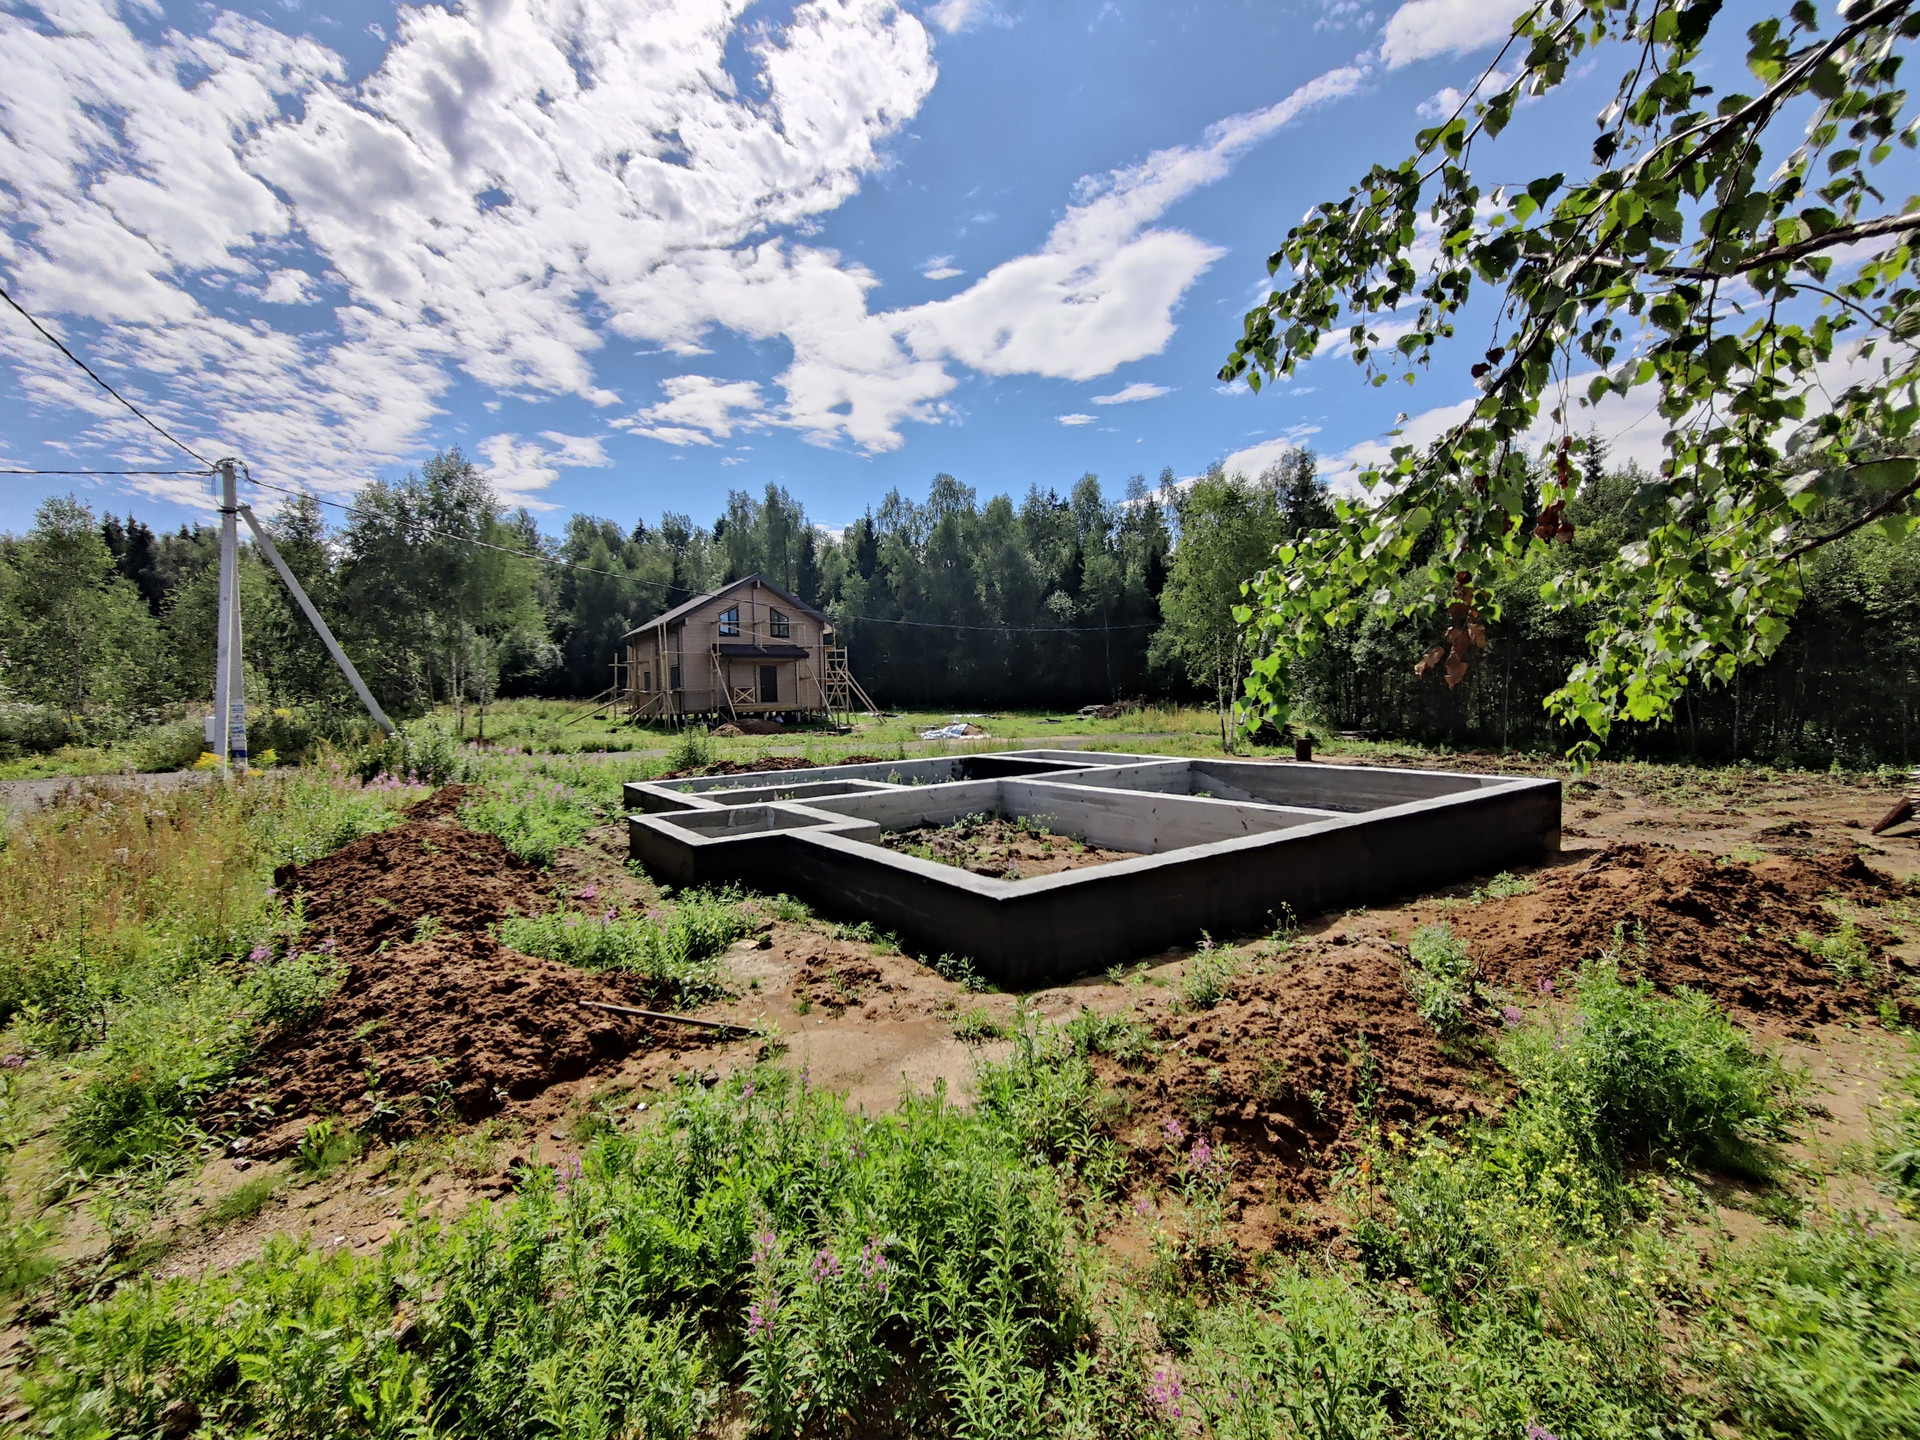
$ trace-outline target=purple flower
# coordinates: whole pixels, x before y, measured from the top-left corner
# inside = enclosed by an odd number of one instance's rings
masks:
[[[565,1195],[571,1182],[579,1181],[583,1173],[582,1161],[578,1155],[568,1155],[564,1161],[554,1167],[556,1176],[556,1193]]]
[[[1212,1148],[1204,1138],[1197,1138],[1189,1153],[1189,1168],[1197,1174],[1210,1174],[1215,1168],[1214,1154]]]
[[[1186,1139],[1187,1133],[1181,1121],[1176,1117],[1167,1119],[1163,1124],[1163,1133],[1167,1142],[1172,1145],[1179,1145]]]
[[[278,887],[269,885],[265,891],[266,895],[270,897],[275,896],[279,893]]]
[[[610,905],[606,909],[602,918],[604,923],[612,923],[617,917],[617,907]]]
[[[1556,1436],[1535,1422],[1528,1425],[1525,1432],[1525,1440],[1557,1440]]]
[[[27,1058],[24,1054],[10,1053],[0,1058],[0,1067],[11,1069],[20,1069],[25,1067],[27,1063]]]
[[[1147,1196],[1142,1196],[1136,1202],[1134,1207],[1137,1214],[1144,1218],[1150,1216],[1153,1212],[1153,1206],[1151,1201]]]
[[[755,1084],[752,1080],[748,1080],[743,1084],[742,1095],[742,1101],[751,1100],[756,1092],[756,1088]]]
[[[776,1301],[769,1299],[764,1307],[758,1301],[749,1305],[747,1331],[749,1337],[771,1335],[773,1328],[773,1321],[778,1309]]]
[[[1522,1013],[1516,1006],[1508,1005],[1503,1007],[1501,1012],[1505,1028],[1514,1028],[1521,1024],[1523,1017]]]
[[[1554,983],[1551,978],[1544,977],[1539,980],[1538,985],[1539,992],[1543,995],[1549,995],[1554,993]]]
[[[271,958],[271,949],[264,943],[259,943],[251,950],[248,958],[254,962],[260,962]]]
[[[1147,1387],[1148,1399],[1165,1419],[1179,1419],[1182,1415],[1181,1401],[1183,1393],[1182,1381],[1176,1368],[1162,1367],[1157,1369]]]
[[[841,1264],[830,1248],[823,1247],[814,1257],[810,1267],[811,1278],[818,1284],[838,1278],[841,1273]]]
[[[883,1276],[890,1266],[884,1254],[884,1241],[876,1239],[869,1239],[862,1248],[860,1260],[861,1274],[868,1280]]]
[[[592,901],[598,897],[597,887],[590,884],[576,892],[576,899],[583,901]]]
[[[778,1238],[770,1229],[755,1233],[753,1240],[752,1263],[756,1270],[764,1271],[772,1265],[778,1253]]]

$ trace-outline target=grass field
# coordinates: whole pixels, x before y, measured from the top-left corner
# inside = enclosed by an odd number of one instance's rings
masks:
[[[1898,1021],[1918,914],[1900,889],[1833,929],[1833,901],[1808,900],[1806,941],[1842,986],[1873,975],[1879,1008],[1756,1030],[1700,996],[1636,987],[1598,950],[1555,988],[1495,995],[1439,921],[1408,952],[1404,1014],[1478,1079],[1472,1114],[1406,1116],[1381,1100],[1388,1031],[1362,1026],[1334,1070],[1351,1090],[1322,1094],[1274,1060],[1258,1082],[1287,1113],[1355,1117],[1298,1173],[1227,1134],[1203,1067],[1250,1043],[1208,1027],[1249,986],[1353,953],[1296,931],[1226,938],[1084,983],[1072,1004],[978,992],[946,956],[931,968],[782,897],[665,893],[620,864],[618,785],[695,759],[926,753],[917,731],[948,716],[900,716],[846,735],[709,740],[561,727],[579,707],[512,701],[489,717],[490,748],[417,724],[377,770],[360,754],[159,794],[98,790],[18,820],[0,849],[0,1287],[15,1315],[0,1414],[29,1435],[1022,1436],[1894,1436],[1920,1433],[1912,1338],[1920,1332],[1920,1050]],[[273,872],[399,825],[405,807],[448,779],[471,786],[458,818],[534,864],[562,910],[498,927],[505,944],[589,971],[666,975],[686,1003],[747,1016],[783,964],[806,980],[718,1064],[662,1045],[624,1069],[478,1117],[438,1116],[409,1129],[319,1117],[282,1158],[236,1160],[222,1129],[259,1054],[322,1015],[353,969],[316,940]],[[1729,867],[1777,815],[1832,838],[1884,803],[1873,779],[1605,765],[1569,793],[1569,823],[1701,845],[1700,817],[1749,809],[1759,818],[1719,852]],[[1207,711],[1150,711],[1103,723],[1034,715],[976,717],[993,749],[1064,732],[1166,753],[1218,748]],[[836,1051],[868,1051],[931,1026],[956,1079],[903,1088],[895,1069],[858,1105],[821,1080]],[[1508,876],[1443,904],[1524,903],[1533,882]],[[1199,1062],[1203,1089],[1175,1103],[1154,1079]],[[1366,746],[1367,758],[1405,764],[1420,752]],[[440,923],[428,915],[398,943],[427,943]]]

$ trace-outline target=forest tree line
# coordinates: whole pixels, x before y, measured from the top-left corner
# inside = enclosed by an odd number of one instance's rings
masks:
[[[673,512],[649,525],[575,514],[556,538],[543,535],[528,512],[502,506],[480,469],[454,450],[400,481],[367,487],[337,527],[310,498],[289,498],[268,520],[276,544],[385,706],[398,715],[514,694],[589,696],[607,689],[622,634],[683,600],[757,570],[834,618],[860,681],[882,705],[963,709],[1072,706],[1145,695],[1231,705],[1249,658],[1231,609],[1277,542],[1333,520],[1333,503],[1305,450],[1253,479],[1214,469],[1190,482],[1136,476],[1114,497],[1090,474],[1066,490],[989,497],[942,473],[919,501],[895,491],[836,536],[817,527],[785,489],[733,493],[710,524]],[[117,738],[204,704],[212,686],[218,531],[205,523],[161,533],[67,497],[46,501],[25,536],[0,536],[0,748],[44,748],[56,738]],[[1612,750],[1804,764],[1910,762],[1920,713],[1920,548],[1866,529],[1807,559],[1804,603],[1790,639],[1770,664],[1693,695],[1676,727],[1619,733]],[[1632,538],[1645,475],[1608,465],[1596,444],[1570,514],[1576,538],[1535,556],[1501,588],[1486,648],[1457,689],[1412,669],[1445,622],[1368,619],[1335,637],[1298,676],[1313,729],[1467,746],[1557,748],[1566,742],[1540,705],[1581,652],[1582,617],[1548,609],[1540,589],[1555,567],[1594,559]],[[246,544],[240,566],[249,701],[343,727],[356,721],[354,697],[264,561]]]

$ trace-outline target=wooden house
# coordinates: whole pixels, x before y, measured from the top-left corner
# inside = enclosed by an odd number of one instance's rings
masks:
[[[625,655],[616,665],[616,685],[633,720],[708,717],[720,720],[749,716],[823,717],[847,710],[854,695],[867,702],[848,674],[846,650],[836,644],[833,622],[827,616],[756,572],[669,610],[624,635]]]

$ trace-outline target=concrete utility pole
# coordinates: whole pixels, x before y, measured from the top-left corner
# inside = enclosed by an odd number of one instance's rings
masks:
[[[228,457],[217,464],[221,487],[221,527],[219,561],[219,627],[212,741],[223,764],[244,774],[248,763],[238,566],[236,461]]]

